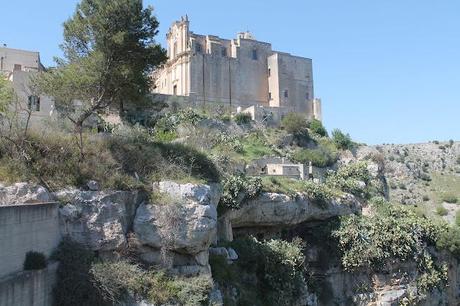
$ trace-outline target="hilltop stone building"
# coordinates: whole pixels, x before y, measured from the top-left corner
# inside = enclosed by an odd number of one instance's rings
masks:
[[[32,126],[38,126],[42,124],[44,120],[55,116],[54,107],[54,103],[50,97],[37,95],[30,85],[30,77],[34,74],[44,70],[44,67],[41,62],[39,52],[30,51],[8,48],[4,46],[0,48],[0,77],[5,77],[10,81],[17,97],[17,103],[13,106],[20,115],[24,117],[28,116],[29,111],[31,115],[29,125]]]
[[[196,34],[190,31],[190,23],[187,16],[173,23],[167,35],[167,50],[169,59],[162,69],[155,73],[155,84],[154,93],[188,97],[188,101],[196,105],[211,103],[222,103],[251,113],[254,117],[258,117],[262,109],[280,116],[288,112],[296,112],[303,113],[309,118],[316,118],[321,120],[321,101],[314,96],[312,60],[282,52],[274,51],[270,43],[258,41],[248,32],[238,34],[236,39],[223,39],[216,36]]]

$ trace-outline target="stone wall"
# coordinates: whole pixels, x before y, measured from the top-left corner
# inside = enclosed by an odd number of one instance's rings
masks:
[[[59,227],[58,212],[58,203],[48,203],[44,204],[33,204],[9,206],[0,206],[0,244],[1,248],[0,257],[0,278],[8,274],[22,271],[25,254],[29,251],[41,252],[47,256],[56,248],[61,238]]]
[[[30,271],[20,272],[2,279],[0,279],[0,306],[47,306],[52,305],[52,291],[56,278],[57,263],[54,263],[45,269],[36,271]]]

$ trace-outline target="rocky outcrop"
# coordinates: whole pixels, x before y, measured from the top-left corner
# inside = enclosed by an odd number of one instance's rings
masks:
[[[17,183],[10,186],[5,186],[0,183],[0,206],[13,205],[17,205],[39,203],[48,202],[53,201],[52,195],[44,188],[40,186],[34,184],[24,183]]]
[[[246,227],[258,227],[277,226],[281,227],[290,226],[302,223],[302,222],[324,220],[337,216],[358,213],[361,211],[361,206],[354,196],[348,194],[341,198],[321,202],[313,200],[302,194],[298,194],[295,198],[284,194],[272,193],[264,193],[245,204],[241,209],[230,211],[224,215],[231,223],[233,228]]]
[[[367,168],[370,178],[369,185],[368,187],[379,193],[382,196],[388,199],[389,197],[389,189],[386,176],[385,175],[385,166],[384,157],[380,151],[373,147],[364,146],[360,146],[353,152],[349,151],[345,151],[340,154],[340,157],[338,162],[338,166],[344,165],[357,162],[363,161],[367,163]]]
[[[161,203],[161,199],[156,203],[144,203],[140,205],[135,216],[133,229],[135,236],[134,240],[138,250],[144,260],[157,264],[164,259],[161,255],[167,252],[171,258],[173,266],[181,266],[183,271],[193,272],[201,267],[208,269],[208,248],[216,240],[217,224],[217,206],[220,196],[220,189],[218,185],[204,185],[182,184],[171,182],[161,182],[156,187],[158,192],[167,195],[169,203]]]
[[[145,194],[139,192],[119,191],[84,191],[73,189],[58,192],[54,195],[62,202],[65,203],[60,210],[60,215],[61,231],[63,235],[68,236],[74,240],[94,250],[103,251],[111,251],[118,250],[126,246],[127,242],[126,236],[131,227],[136,211],[140,204],[145,202],[146,198]]]
[[[181,274],[196,274],[204,271],[209,273],[208,260],[208,248],[216,240],[217,222],[217,206],[221,192],[218,184],[207,185],[181,184],[165,181],[154,186],[156,193],[163,196],[154,199],[152,204],[144,192],[132,191],[83,191],[74,189],[64,190],[53,194],[63,205],[60,209],[60,221],[62,234],[94,250],[107,255],[116,251],[122,251],[128,248],[136,253],[147,262],[154,264],[164,264],[167,257],[170,261],[172,268],[176,268],[177,272]]]

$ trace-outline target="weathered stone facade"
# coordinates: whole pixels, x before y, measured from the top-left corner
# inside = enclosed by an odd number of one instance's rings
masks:
[[[266,108],[285,112],[298,112],[305,113],[307,117],[321,119],[321,101],[314,96],[312,60],[307,58],[300,57],[281,52],[273,51],[270,43],[258,41],[248,32],[238,34],[237,38],[229,40],[210,35],[201,35],[191,32],[188,18],[186,17],[173,23],[167,35],[168,53],[169,60],[162,69],[156,72],[154,92],[168,95],[187,96],[192,97],[192,101],[199,105],[207,103],[221,103],[234,107],[248,107],[256,105]]]
[[[41,125],[44,121],[55,117],[54,104],[53,100],[49,97],[37,94],[30,82],[31,76],[45,69],[41,62],[39,52],[30,51],[15,49],[4,47],[0,47],[0,77],[5,77],[11,82],[17,98],[17,102],[13,106],[15,111],[23,118],[27,118],[30,112],[29,126],[36,127]]]

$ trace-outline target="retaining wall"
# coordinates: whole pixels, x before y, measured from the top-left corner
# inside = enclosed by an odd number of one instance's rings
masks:
[[[22,271],[25,255],[29,251],[41,252],[48,257],[58,245],[61,238],[59,226],[58,211],[58,203],[45,203],[43,204],[31,204],[12,206],[0,206],[0,278],[9,274]]]
[[[12,274],[0,280],[0,306],[48,306],[52,305],[52,289],[55,283],[56,277],[57,263],[55,263],[50,265],[45,269],[37,271],[25,271]]]

